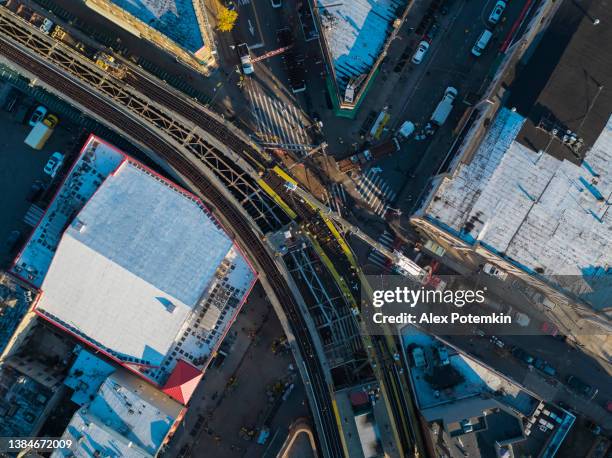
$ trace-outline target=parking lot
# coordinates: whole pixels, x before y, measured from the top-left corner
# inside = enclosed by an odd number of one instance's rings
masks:
[[[56,151],[64,152],[70,148],[73,140],[66,124],[61,121],[40,152],[25,144],[24,140],[32,128],[28,123],[31,113],[40,103],[21,92],[16,94],[12,86],[4,82],[0,83],[0,128],[2,134],[0,141],[0,209],[0,266],[6,266],[12,259],[15,253],[26,239],[32,228],[23,221],[32,203],[28,198],[36,197],[43,199],[45,192],[41,189],[37,196],[32,196],[32,186],[36,183],[43,188],[48,188],[52,181],[51,177],[43,172],[46,163],[52,153]],[[12,98],[17,94],[17,100],[12,107],[6,106],[7,98]],[[20,232],[15,244],[11,243],[16,236],[15,230]],[[4,108],[10,108],[9,112]]]

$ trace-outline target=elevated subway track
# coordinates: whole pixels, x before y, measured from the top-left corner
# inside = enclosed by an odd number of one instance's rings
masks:
[[[184,99],[170,97],[166,89],[157,86],[142,76],[136,77],[131,73],[131,82],[145,88],[143,93],[99,68],[85,56],[44,34],[27,22],[4,8],[0,8],[0,31],[6,43],[17,43],[66,74],[91,87],[93,91],[113,100],[116,105],[133,114],[164,134],[181,148],[196,156],[232,193],[264,232],[277,229],[287,222],[286,216],[256,183],[257,173],[252,165],[241,156],[248,150],[253,154],[254,148],[249,146],[238,134],[234,134],[220,121],[201,110],[195,110],[198,117],[196,121],[212,128],[211,133],[188,119],[184,119],[157,102],[154,99],[172,103],[175,107],[179,105],[184,114],[188,109]],[[232,147],[240,148],[236,152]]]
[[[59,71],[32,58],[29,54],[13,44],[5,35],[0,40],[0,53],[13,62],[77,103],[88,108],[93,113],[151,150],[161,157],[174,170],[192,184],[197,191],[213,208],[220,217],[229,223],[228,231],[234,236],[262,274],[262,281],[266,281],[282,306],[295,336],[298,350],[304,359],[304,363],[316,405],[312,406],[320,418],[323,450],[327,451],[324,456],[339,457],[344,456],[333,411],[330,390],[326,383],[321,362],[315,357],[316,352],[302,315],[285,279],[257,234],[251,227],[239,210],[207,179],[193,161],[202,159],[196,156],[188,158],[180,151],[161,136],[156,134],[109,101],[99,97]]]
[[[200,107],[192,103],[183,95],[169,87],[159,90],[157,82],[140,73],[129,71],[123,81],[145,94],[158,103],[171,109],[185,118],[195,122],[218,140],[243,156],[248,163],[256,170],[263,170],[266,164],[262,164],[262,160],[267,163],[268,157],[262,157],[259,151],[237,135],[230,132],[231,126],[227,126]]]

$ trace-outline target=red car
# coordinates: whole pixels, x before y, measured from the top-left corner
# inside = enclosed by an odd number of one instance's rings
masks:
[[[544,333],[550,335],[554,337],[558,335],[559,331],[557,327],[553,324],[548,322],[544,322],[541,327],[540,330]]]

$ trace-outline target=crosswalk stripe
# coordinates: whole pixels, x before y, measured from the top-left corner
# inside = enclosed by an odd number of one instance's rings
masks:
[[[374,212],[375,214],[379,214],[379,212],[381,209],[381,208],[385,206],[385,204],[384,202],[379,200],[379,202],[377,206],[375,207]]]
[[[251,108],[262,136],[268,141],[286,145],[295,145],[294,150],[307,151],[309,142],[308,137],[300,117],[299,112],[295,106],[287,106],[280,101],[270,97],[256,87],[248,85],[248,90]]]
[[[364,201],[365,199],[368,204],[370,204],[370,200],[375,190],[375,183],[377,179],[373,180],[375,181],[370,181],[367,188],[367,192],[363,195]]]
[[[279,127],[282,123],[282,129],[287,139],[287,143],[300,143],[295,134],[296,128],[292,127],[288,118],[285,114],[287,113],[287,107],[278,101],[275,101],[275,104],[278,110],[277,111],[280,120]]]
[[[264,109],[264,103],[258,90],[253,90],[253,96],[256,103],[257,108],[257,112],[259,116],[264,127],[263,131],[264,130],[268,135],[275,136],[275,133],[272,127],[270,115],[267,110]]]
[[[372,259],[373,258],[368,258],[371,263],[376,265],[382,268],[386,268],[387,266],[386,264],[386,260],[384,260],[376,258]]]
[[[392,246],[394,239],[391,235],[386,232],[379,238],[379,242],[385,246],[388,247]]]
[[[259,103],[260,111],[262,112],[266,122],[267,130],[274,136],[280,138],[279,132],[275,129],[275,125],[273,117],[274,113],[272,109],[271,111],[268,103],[263,94],[262,95],[259,91],[255,91],[257,92],[256,96]]]
[[[298,135],[300,141],[298,142],[304,144],[308,144],[309,142],[308,138],[306,133],[305,126],[302,125],[299,114],[295,106],[292,106],[291,109],[293,112],[293,118],[298,127],[295,131]]]
[[[363,198],[367,200],[369,194],[373,188],[374,184],[372,180],[373,177],[370,177],[370,173],[368,173],[368,174],[364,180],[364,185],[363,190],[365,190],[361,193]]]

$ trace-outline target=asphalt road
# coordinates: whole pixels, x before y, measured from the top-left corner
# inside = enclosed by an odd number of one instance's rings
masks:
[[[511,2],[504,14],[505,21],[497,26],[488,48],[481,57],[476,58],[470,54],[471,48],[486,25],[486,18],[494,2],[490,0],[486,2],[458,2],[450,13],[446,26],[434,40],[427,56],[418,68],[410,68],[411,73],[406,80],[406,86],[410,88],[406,96],[397,99],[401,107],[397,112],[395,106],[391,107],[391,112],[395,112],[391,128],[397,128],[405,120],[409,120],[417,125],[417,129],[426,123],[447,87],[452,86],[458,89],[459,93],[454,109],[444,126],[438,130],[430,140],[418,141],[413,138],[404,144],[400,153],[380,162],[388,182],[399,188],[399,196],[395,206],[408,215],[421,191],[425,188],[430,177],[436,173],[453,142],[453,128],[468,105],[463,101],[467,95],[481,92],[484,81],[498,56],[498,47],[522,9],[524,1]]]
[[[256,135],[256,139],[265,146],[273,147],[279,145],[293,151],[306,151],[312,142],[308,129],[312,122],[301,108],[305,100],[302,94],[293,94],[289,87],[287,71],[283,63],[284,54],[280,54],[254,63],[255,72],[250,75],[241,75],[235,80],[242,80],[238,85],[239,94],[236,93],[236,82],[225,86],[233,100],[241,102],[235,104],[236,115],[240,120],[240,125],[245,126]],[[251,56],[255,59],[280,48],[277,38],[277,30],[289,26],[296,41],[294,49],[300,50],[303,38],[296,30],[296,17],[294,5],[284,1],[282,8],[273,8],[270,1],[239,0],[236,4],[239,19],[234,30],[229,34],[220,35],[220,54],[224,57],[223,61],[224,69],[231,80],[233,69],[239,66],[239,59],[234,47],[240,43],[247,43],[250,49]]]

